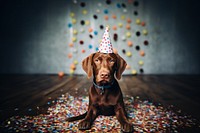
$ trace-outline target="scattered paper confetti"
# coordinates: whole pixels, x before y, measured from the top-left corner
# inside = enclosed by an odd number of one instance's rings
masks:
[[[49,101],[49,103],[55,103],[50,105],[46,114],[40,114],[36,116],[14,116],[5,121],[2,125],[4,132],[61,132],[79,132],[78,125],[79,121],[69,122],[66,121],[66,118],[79,115],[85,113],[87,110],[89,102],[89,98],[87,96],[73,97],[67,93],[60,96],[56,101]],[[124,97],[124,101],[129,120],[134,126],[134,130],[137,132],[178,132],[182,129],[187,128],[199,128],[199,124],[198,124],[197,120],[188,115],[184,115],[180,110],[175,109],[173,105],[166,107],[163,106],[159,103],[155,104],[147,100],[140,100],[139,96],[135,97],[128,96]],[[85,131],[87,132],[121,132],[119,123],[115,116],[98,116],[94,122],[91,129]]]

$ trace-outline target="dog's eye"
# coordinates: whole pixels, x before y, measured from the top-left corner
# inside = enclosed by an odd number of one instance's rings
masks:
[[[110,63],[114,63],[114,60],[112,59],[110,59]]]
[[[95,62],[99,62],[99,60],[97,59],[95,59]]]

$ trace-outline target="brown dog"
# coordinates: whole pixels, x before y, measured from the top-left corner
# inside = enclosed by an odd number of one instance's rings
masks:
[[[133,132],[133,128],[132,124],[128,122],[127,116],[124,105],[122,92],[116,79],[115,80],[115,76],[118,80],[121,79],[121,75],[125,69],[127,64],[126,63],[124,59],[122,58],[117,54],[111,53],[105,54],[97,52],[92,54],[85,59],[83,60],[82,65],[83,69],[87,74],[89,79],[93,74],[93,78],[94,78],[92,87],[89,90],[89,105],[88,110],[85,114],[67,119],[67,121],[72,121],[76,120],[83,119],[79,124],[78,127],[81,131],[82,130],[90,129],[93,122],[98,115],[105,115],[107,116],[112,115],[116,115],[117,118],[121,125],[121,130],[124,132]]]

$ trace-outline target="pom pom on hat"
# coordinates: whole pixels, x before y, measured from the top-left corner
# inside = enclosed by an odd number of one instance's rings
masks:
[[[102,53],[113,53],[113,49],[110,37],[109,32],[109,26],[106,26],[105,33],[104,31],[103,37],[99,46],[99,52]]]

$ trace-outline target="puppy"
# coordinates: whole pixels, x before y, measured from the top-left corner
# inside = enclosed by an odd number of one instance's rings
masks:
[[[116,79],[120,80],[122,74],[125,69],[127,64],[124,59],[117,54],[112,53],[108,53],[104,54],[104,53],[97,52],[92,54],[86,58],[82,61],[82,66],[83,70],[87,73],[88,78],[92,77],[93,75],[93,81],[92,85],[89,90],[89,103],[88,110],[86,113],[79,116],[72,117],[67,119],[67,121],[73,121],[83,119],[79,124],[78,126],[79,130],[86,130],[91,128],[93,122],[97,116],[102,115],[108,116],[113,115],[115,115],[121,126],[121,130],[124,132],[133,132],[133,126],[132,124],[128,122],[127,115],[125,109],[123,100],[123,96],[119,85]]]

